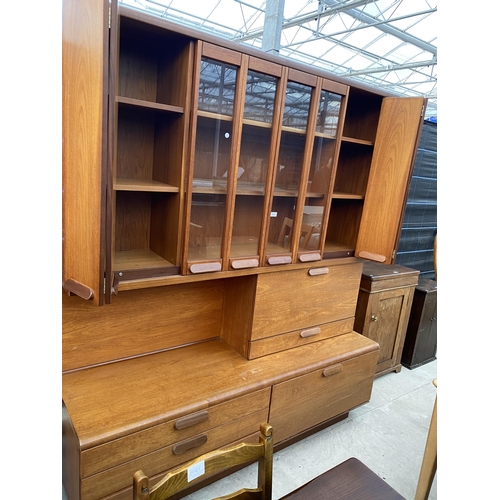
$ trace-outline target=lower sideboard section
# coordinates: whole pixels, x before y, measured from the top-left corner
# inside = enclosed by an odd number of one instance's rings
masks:
[[[273,386],[269,422],[275,429],[274,440],[278,443],[320,423],[369,401],[372,389],[374,373],[378,357],[377,351],[347,360]]]
[[[268,421],[274,426],[276,445],[311,429],[368,401],[370,397],[378,355],[378,344],[354,331],[251,360],[246,359],[220,340],[216,340],[121,362],[63,374],[63,482],[69,500],[132,500],[132,475],[139,469],[159,480],[165,472],[204,453],[248,438],[257,432],[261,423]]]

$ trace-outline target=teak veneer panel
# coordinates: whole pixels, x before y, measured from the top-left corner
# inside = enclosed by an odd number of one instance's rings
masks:
[[[78,297],[68,297],[63,294],[62,325],[63,332],[62,349],[63,371],[67,371],[165,349],[218,337],[220,331],[224,283],[221,279],[210,282],[183,284],[160,288],[136,290],[118,294],[108,306],[96,307]]]
[[[208,430],[228,423],[260,410],[269,410],[271,388],[267,388],[243,396],[192,414],[166,422],[84,451],[81,455],[81,477],[86,477],[123,463],[161,448],[193,437]],[[182,421],[193,422],[185,427],[180,428],[178,424]],[[268,420],[266,415],[264,420]]]
[[[395,98],[385,98],[383,100],[374,148],[363,212],[357,241],[356,256],[365,251],[382,256],[385,264],[393,264],[402,218],[402,211],[409,187],[409,183],[426,101],[422,98],[403,99]]]
[[[216,340],[137,358],[69,373],[63,375],[63,399],[80,442],[80,448],[84,450],[190,413],[195,412],[329,365],[370,352],[378,350],[378,344],[356,333],[346,334],[249,361],[241,356],[220,340]]]
[[[206,438],[206,442],[196,447],[179,454],[174,453],[174,445],[159,449],[145,456],[137,456],[132,460],[84,479],[81,483],[81,500],[97,500],[116,491],[129,486],[134,473],[141,469],[148,475],[153,475],[174,467],[208,452],[221,447],[230,442],[241,439],[259,427],[262,422],[266,421],[268,413],[267,408],[250,414],[205,432],[199,436]]]
[[[62,117],[63,205],[63,282],[71,278],[93,290],[94,296],[91,302],[102,303],[104,255],[101,251],[104,244],[104,188],[102,164],[106,154],[104,146],[106,137],[104,119],[104,96],[107,91],[104,72],[107,65],[107,43],[103,33],[108,24],[108,6],[101,0],[91,0],[84,2],[77,0],[65,0],[63,4],[62,55],[63,84]]]
[[[371,395],[373,379],[379,353],[375,351],[337,363],[333,363],[324,368],[274,386],[271,403],[269,422],[274,428],[274,438],[277,443],[291,437],[306,429],[318,424],[368,401]]]
[[[282,333],[342,319],[354,316],[359,286],[359,282],[362,269],[361,261],[350,265],[325,267],[329,270],[326,274],[310,275],[308,270],[291,270],[285,274],[279,273],[273,273],[266,275],[260,275],[258,279],[253,323],[252,340],[263,338]]]

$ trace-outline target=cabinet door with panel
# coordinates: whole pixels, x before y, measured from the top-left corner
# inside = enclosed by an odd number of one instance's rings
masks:
[[[383,98],[373,151],[373,156],[367,183],[362,215],[359,224],[359,230],[356,246],[356,256],[387,264],[393,264],[401,230],[404,206],[408,193],[410,180],[424,114],[426,101],[422,98],[387,98]]]
[[[380,375],[392,371],[400,372],[401,368],[401,359],[415,288],[418,281],[419,271],[399,265],[388,265],[367,261],[364,264],[355,316],[354,330],[377,342],[380,346],[379,357],[376,374]]]

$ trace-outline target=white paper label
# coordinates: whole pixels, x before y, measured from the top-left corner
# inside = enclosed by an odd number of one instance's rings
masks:
[[[205,474],[205,470],[204,461],[200,461],[187,469],[187,481],[189,482]]]
[[[273,217],[277,217],[278,213],[276,212],[271,212],[270,216]]]

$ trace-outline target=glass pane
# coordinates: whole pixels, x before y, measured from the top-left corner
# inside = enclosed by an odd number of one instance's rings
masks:
[[[226,206],[227,181],[230,157],[232,128],[233,124],[232,120],[237,68],[226,64],[202,58],[199,91],[199,105],[197,121],[192,200],[188,250],[188,260],[211,260],[220,259]]]
[[[247,79],[242,133],[236,197],[233,225],[232,241],[230,254],[232,258],[257,255],[262,218],[265,187],[269,162],[271,138],[271,125],[273,117],[277,83],[276,78],[249,70]]]
[[[253,71],[249,69],[247,79],[245,100],[244,113],[244,119],[257,121],[265,123],[271,124],[274,112],[274,107],[277,83],[277,78]]]
[[[312,88],[305,85],[293,82],[288,82],[286,92],[283,122],[283,127],[290,127],[305,130],[307,125]]]
[[[333,159],[341,99],[339,95],[323,90],[321,94],[320,102],[316,125],[316,134],[309,174],[307,191],[301,226],[303,234],[299,242],[299,251],[319,250],[322,220],[324,212],[327,206],[329,186],[332,174]]]
[[[341,96],[328,91],[322,90],[321,95],[316,127],[316,132],[327,134],[336,138],[339,115],[340,112]]]
[[[221,258],[221,248],[226,201],[226,196],[222,194],[203,194],[193,193],[191,207],[191,217],[189,235],[189,243],[188,260],[214,260]]]
[[[319,136],[314,139],[314,145],[312,159],[309,174],[308,184],[304,209],[302,223],[302,230],[308,236],[299,240],[299,251],[314,250],[319,250],[322,219],[327,200],[328,190],[332,172],[333,154],[336,140]]]
[[[311,100],[312,88],[298,83],[289,82],[287,87],[282,130],[276,175],[268,237],[267,254],[280,253],[291,251],[290,242],[291,231],[295,217],[295,210],[302,169],[305,145],[307,122]]]
[[[208,59],[202,58],[201,64],[198,107],[198,110],[231,116],[233,115],[237,68],[233,66]]]

